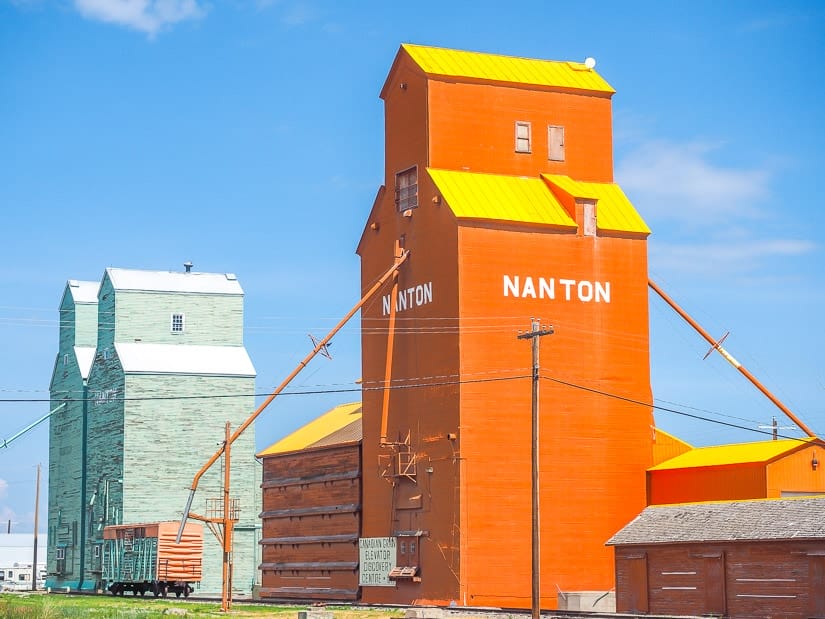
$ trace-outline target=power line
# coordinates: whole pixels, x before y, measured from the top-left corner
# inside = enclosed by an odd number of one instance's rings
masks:
[[[694,419],[716,424],[766,435],[773,436],[773,433],[732,423],[705,417],[698,415],[661,406],[627,397],[616,394],[612,394],[598,389],[577,384],[547,376],[542,376],[541,378],[558,384],[626,402],[637,405]],[[778,434],[777,437],[805,442],[806,438],[795,437]]]

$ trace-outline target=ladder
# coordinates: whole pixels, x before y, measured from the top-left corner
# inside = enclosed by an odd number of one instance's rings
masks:
[[[129,581],[133,579],[134,558],[133,548],[134,550],[134,529],[130,527],[123,530],[123,537],[122,541],[123,555],[121,580],[125,581]]]

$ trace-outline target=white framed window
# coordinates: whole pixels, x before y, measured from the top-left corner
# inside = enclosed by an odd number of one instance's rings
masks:
[[[95,544],[94,547],[94,558],[100,558],[101,546],[100,544]]]
[[[564,129],[563,126],[548,125],[548,159],[551,161],[565,161]]]
[[[108,348],[104,348],[102,352],[102,356],[103,360],[109,360],[111,355],[109,348],[107,347]]]
[[[69,355],[67,352],[63,357],[63,365],[66,366],[68,365],[69,361]]]
[[[65,559],[65,548],[63,547],[59,547],[57,548],[56,549],[56,554],[55,556],[56,560],[61,560]]]
[[[182,313],[172,313],[171,318],[170,329],[172,333],[183,333],[185,329],[185,315]]]
[[[515,152],[520,153],[531,153],[531,123],[524,121],[516,121],[515,126]]]
[[[403,212],[418,207],[417,165],[396,174],[395,199],[398,212]]]

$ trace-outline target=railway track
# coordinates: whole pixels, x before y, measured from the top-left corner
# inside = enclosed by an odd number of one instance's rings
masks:
[[[523,619],[531,616],[530,609],[516,609],[492,607],[449,607],[427,606],[374,605],[340,602],[319,603],[315,600],[296,600],[292,599],[274,600],[264,600],[248,598],[233,598],[232,606],[247,606],[298,607],[305,606],[308,611],[328,611],[334,614],[337,609],[376,611],[385,610],[404,611],[406,619]],[[575,617],[588,619],[702,619],[696,616],[683,616],[640,614],[630,614],[590,611],[557,610],[543,610],[540,616],[544,619],[559,619]],[[220,597],[192,597],[186,598],[165,598],[183,604],[212,603],[221,604]],[[93,592],[66,592],[55,591],[51,593],[70,596],[98,596],[105,595]]]

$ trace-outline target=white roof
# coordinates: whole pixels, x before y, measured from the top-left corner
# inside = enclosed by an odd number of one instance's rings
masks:
[[[96,348],[92,347],[85,347],[75,346],[74,350],[81,375],[84,380],[88,378],[93,362]]]
[[[242,295],[243,291],[235,275],[230,273],[221,274],[215,273],[156,271],[107,268],[106,272],[116,290],[129,290],[167,292],[198,293],[233,295]]]
[[[68,280],[67,284],[68,290],[71,293],[73,301],[77,304],[98,304],[98,294],[100,283],[96,282],[75,280]]]
[[[214,375],[255,377],[256,372],[244,346],[205,346],[182,344],[116,343],[115,348],[125,373]]]

